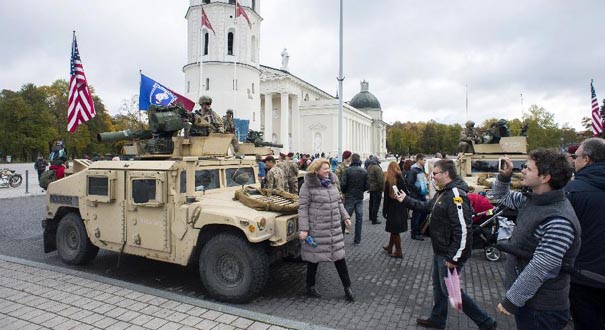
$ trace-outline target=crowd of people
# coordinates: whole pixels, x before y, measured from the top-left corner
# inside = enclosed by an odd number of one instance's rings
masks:
[[[493,308],[504,316],[514,316],[518,329],[563,329],[572,318],[575,329],[605,329],[605,248],[605,170],[605,140],[591,137],[567,155],[556,150],[536,149],[531,152],[522,171],[522,184],[528,192],[510,191],[513,162],[506,157],[493,186],[494,199],[502,205],[518,212],[516,228],[502,248],[507,254],[505,265],[506,291],[500,304]],[[385,174],[381,168],[378,156],[367,160],[364,166],[359,155],[346,150],[342,156],[343,161],[333,171],[329,160],[320,158],[311,163],[300,192],[299,227],[301,241],[312,237],[316,245],[302,244],[302,257],[307,263],[307,296],[321,297],[315,286],[317,263],[327,261],[334,262],[344,287],[347,299],[354,300],[344,254],[344,234],[355,215],[354,245],[361,245],[363,220],[363,193],[369,191],[369,219],[372,224],[380,224],[377,216],[381,201],[388,242],[383,248],[391,257],[402,258],[401,233],[407,231],[409,217],[412,239],[423,240],[424,229],[429,235],[433,251],[432,283],[434,304],[430,316],[416,319],[418,326],[441,329],[445,328],[448,312],[448,293],[444,279],[453,268],[460,274],[471,254],[473,216],[484,210],[482,197],[471,194],[468,186],[457,173],[455,162],[446,158],[434,160],[431,176],[426,175],[426,156],[418,154],[415,159],[389,163]],[[481,329],[497,329],[497,321],[461,290],[462,310]],[[427,200],[429,185],[435,185],[436,193]]]

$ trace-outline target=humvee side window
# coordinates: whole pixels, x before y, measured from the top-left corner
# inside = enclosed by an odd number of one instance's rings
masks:
[[[109,194],[109,178],[107,177],[88,177],[88,195],[104,196],[108,196]]]
[[[132,181],[132,195],[135,203],[139,204],[142,203],[147,203],[156,199],[156,179],[138,179]]]
[[[186,171],[182,171],[180,174],[180,193],[185,193],[186,191],[186,182],[187,184],[186,175]]]
[[[255,177],[254,173],[253,168],[249,167],[244,168],[230,168],[226,169],[226,174],[227,186],[230,187],[244,185],[255,184]]]
[[[197,170],[195,173],[195,191],[201,191],[213,189],[216,189],[220,187],[219,170],[215,169],[213,170]]]

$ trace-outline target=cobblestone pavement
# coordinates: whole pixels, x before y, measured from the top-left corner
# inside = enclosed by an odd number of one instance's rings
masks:
[[[272,265],[269,283],[262,295],[253,301],[239,307],[247,310],[338,329],[416,329],[415,318],[429,315],[432,306],[431,269],[432,251],[430,241],[413,241],[408,232],[402,235],[404,259],[392,259],[381,249],[388,237],[384,230],[384,218],[381,225],[373,225],[366,219],[363,224],[363,235],[361,246],[353,246],[352,235],[346,235],[346,254],[356,301],[352,303],[345,302],[343,290],[334,267],[329,264],[321,264],[318,271],[317,286],[323,297],[319,299],[304,298],[305,264],[293,261],[278,262]],[[183,267],[126,255],[121,257],[121,266],[117,267],[118,254],[102,250],[90,264],[79,267],[64,266],[55,252],[43,254],[40,221],[46,212],[42,195],[20,198],[0,199],[0,254],[17,257],[82,271],[170,292],[186,297],[209,301],[210,299],[200,284],[196,266]],[[466,265],[462,275],[462,287],[480,306],[497,319],[500,329],[515,329],[513,319],[497,315],[495,308],[505,291],[502,285],[503,267],[501,262],[488,262],[483,256],[482,250],[475,250],[471,259]],[[470,319],[452,309],[447,322],[447,329],[477,329]],[[366,199],[364,214],[368,212]]]
[[[195,299],[110,279],[8,257],[0,256],[0,328],[8,330],[17,329],[59,329],[63,330],[110,329],[120,330],[151,329],[166,330],[207,329],[248,329],[253,330],[318,329],[316,326]]]

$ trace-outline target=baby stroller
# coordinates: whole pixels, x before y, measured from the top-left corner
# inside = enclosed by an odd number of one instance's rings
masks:
[[[502,253],[496,246],[499,240],[508,239],[512,231],[514,224],[505,217],[501,215],[505,212],[504,208],[494,208],[488,200],[483,196],[472,193],[468,195],[474,211],[472,229],[473,240],[472,249],[483,249],[486,259],[493,262],[499,261],[502,257]]]

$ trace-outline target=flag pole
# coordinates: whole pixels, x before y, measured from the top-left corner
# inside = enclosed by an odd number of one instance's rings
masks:
[[[343,161],[342,157],[343,149],[343,84],[343,79],[344,81],[343,72],[343,0],[340,0],[340,8],[339,41],[339,75],[337,79],[339,83],[339,93],[338,97],[339,101],[338,114],[338,157]]]
[[[466,94],[465,101],[466,117],[467,122],[468,120],[468,85],[465,85]]]
[[[203,6],[204,5],[200,4],[200,10],[201,14],[200,23],[200,34],[199,63],[199,81],[198,98],[202,96],[203,90],[203,70],[202,65],[203,53],[204,45],[203,24]]]
[[[522,122],[524,122],[524,112],[523,99],[523,95],[521,92],[520,96],[521,104]]]
[[[141,115],[140,105],[137,106],[139,120],[139,124],[141,127],[142,130],[143,128],[142,122]],[[139,80],[139,93],[140,95],[141,85],[142,69],[139,69],[139,75],[140,73]]]
[[[235,3],[234,27],[235,32],[234,35],[233,46],[234,75],[233,81],[234,101],[234,112],[236,111],[237,101],[237,59],[236,55],[238,55],[239,49],[239,42],[237,43],[238,47],[237,48],[237,53],[235,48],[236,44],[235,38],[240,39],[238,34],[237,25],[238,0],[236,0]]]

